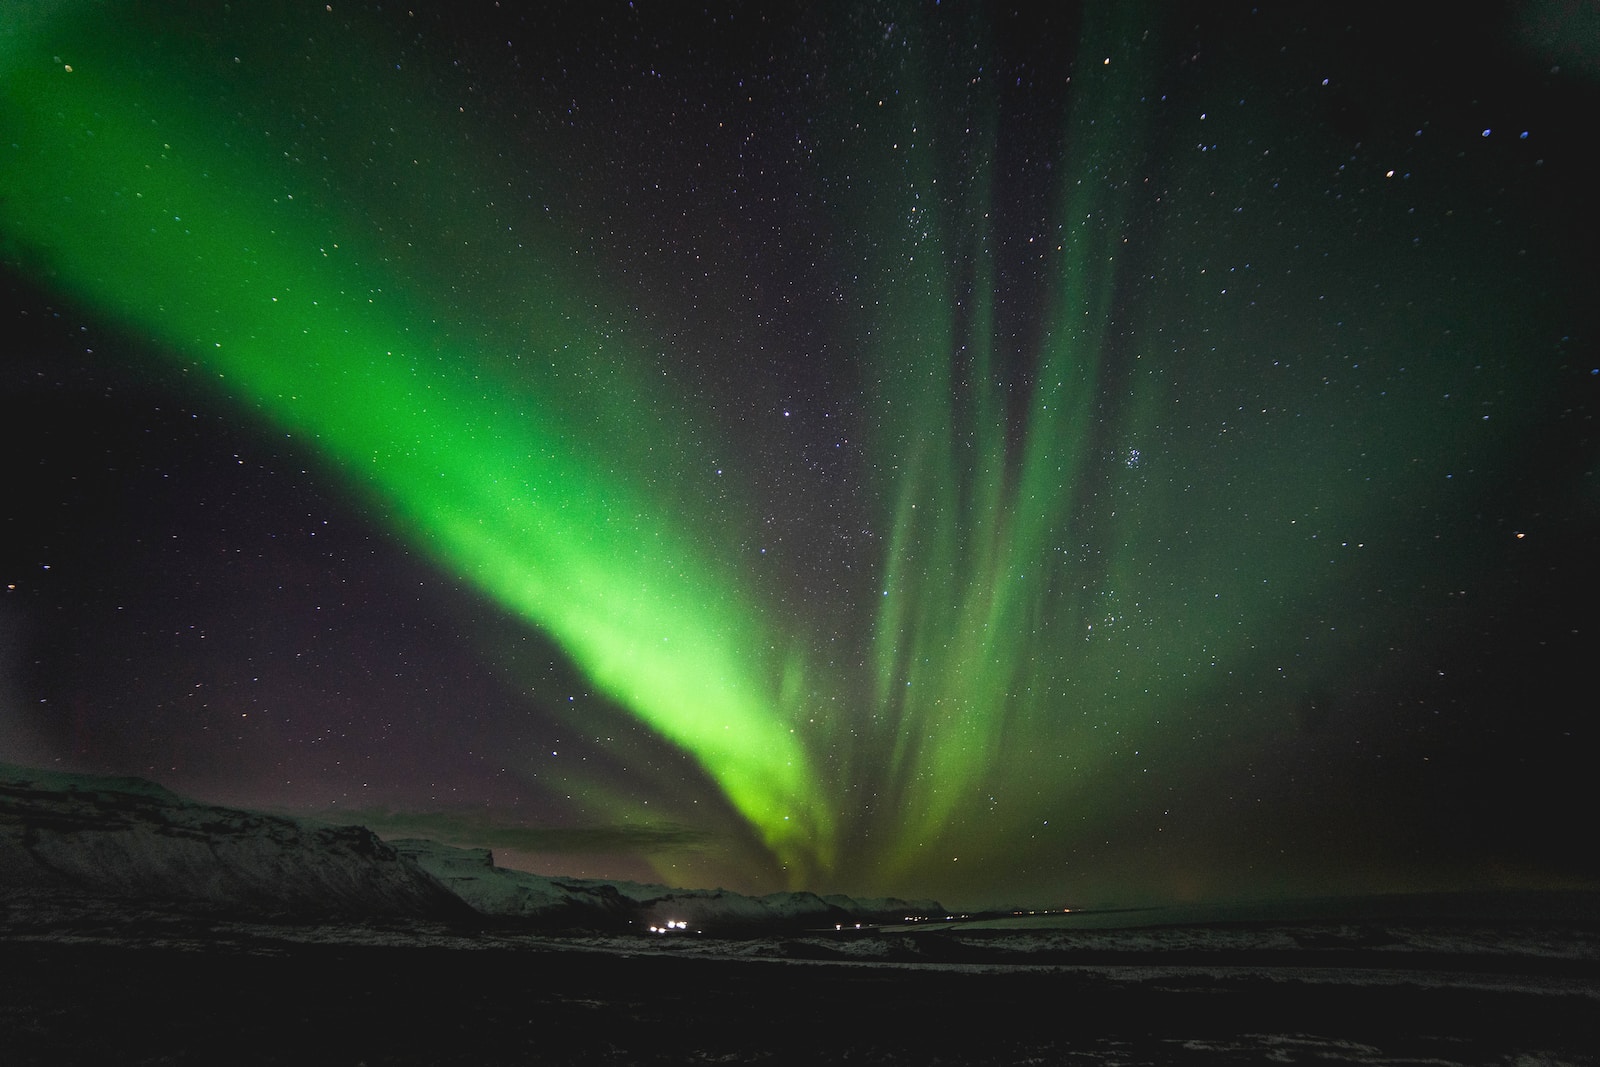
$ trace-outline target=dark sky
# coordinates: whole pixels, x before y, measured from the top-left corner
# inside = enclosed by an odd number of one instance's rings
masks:
[[[0,39],[0,240],[6,488],[0,544],[0,760],[145,775],[192,796],[494,847],[501,861],[551,873],[629,876],[686,885],[932,896],[956,904],[1095,902],[1593,883],[1593,683],[1600,503],[1593,120],[1600,106],[1600,18],[1579,5],[1517,4],[1486,18],[1396,17],[1388,7],[1048,5],[1049,15],[976,4],[679,6],[281,3],[59,5],[13,14]]]

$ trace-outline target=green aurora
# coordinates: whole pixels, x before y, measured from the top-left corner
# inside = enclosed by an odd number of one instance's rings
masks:
[[[843,337],[860,456],[850,522],[874,535],[826,584],[795,577],[838,567],[830,549],[799,548],[765,571],[738,554],[782,500],[785,477],[703,463],[750,447],[736,405],[710,400],[641,283],[582,247],[584,218],[552,219],[514,194],[524,179],[494,146],[508,106],[449,107],[472,93],[440,53],[393,62],[401,36],[375,17],[301,34],[293,16],[240,15],[226,34],[186,30],[157,4],[31,6],[0,42],[5,252],[66,298],[178,363],[202,389],[315,455],[407,541],[556,644],[601,694],[704,774],[733,843],[661,873],[675,880],[973,895],[1020,863],[1040,885],[1103,852],[1112,839],[1138,838],[1180,884],[1221,815],[1192,810],[1220,778],[1243,797],[1259,771],[1305,745],[1328,693],[1384,689],[1429,645],[1426,589],[1480,555],[1516,550],[1508,527],[1437,538],[1515,477],[1507,451],[1550,401],[1554,384],[1518,373],[1514,353],[1549,344],[1532,284],[1470,273],[1441,295],[1430,279],[1456,259],[1498,263],[1512,251],[1447,233],[1416,248],[1399,178],[1405,144],[1361,179],[1362,242],[1320,187],[1292,177],[1323,162],[1314,137],[1274,156],[1243,143],[1278,144],[1294,117],[1263,105],[1242,119],[1203,114],[1240,94],[1224,69],[1199,86],[1178,84],[1161,18],[1133,5],[1091,5],[1059,103],[1016,118],[1017,95],[985,72],[997,47],[976,17],[956,26],[911,15],[837,47],[817,93],[812,164],[842,297],[822,314]],[[566,780],[613,820],[690,819],[688,804],[642,806],[643,788],[569,769]],[[1017,125],[1025,121],[1050,157],[1040,224],[1019,237]],[[571,158],[532,143],[530,169],[557,183]],[[1365,278],[1361,294],[1326,289],[1339,274]],[[1195,152],[1222,122],[1228,150]],[[1364,727],[1381,738],[1389,713],[1374,711]],[[1405,272],[1368,268],[1404,256]]]

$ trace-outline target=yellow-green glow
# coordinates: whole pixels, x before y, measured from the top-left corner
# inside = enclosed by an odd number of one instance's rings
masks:
[[[797,882],[830,862],[834,828],[812,760],[796,741],[782,690],[786,668],[732,572],[712,565],[665,493],[640,495],[637,470],[615,472],[617,445],[604,431],[650,435],[660,418],[629,405],[625,382],[591,397],[523,393],[472,362],[472,353],[503,340],[440,330],[429,299],[383,268],[357,226],[296,202],[296,177],[268,159],[216,151],[209,119],[158,77],[131,82],[90,28],[60,22],[48,26],[73,43],[71,64],[51,58],[47,35],[12,41],[4,57],[6,173],[4,228],[73,297],[166,346],[220,389],[305,441],[374,493],[408,534],[489,595],[556,639],[602,691],[695,758]],[[581,361],[628,361],[579,325],[519,339],[530,360],[577,347]],[[573,412],[593,400],[602,405],[589,435],[572,434]]]

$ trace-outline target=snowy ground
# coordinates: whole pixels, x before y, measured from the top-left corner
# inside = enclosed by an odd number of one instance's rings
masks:
[[[560,938],[527,935],[505,925],[471,930],[397,921],[359,924],[269,923],[62,902],[54,910],[37,899],[0,910],[0,1056],[6,1064],[117,1063],[882,1063],[886,1064],[1141,1063],[1578,1064],[1600,1062],[1600,929],[1581,923],[1406,923],[1240,924],[1112,930],[915,930],[731,940],[683,935]]]
[[[0,1067],[70,1064],[663,1064],[667,1063],[1088,1064],[1346,1063],[1400,1065],[1595,1063],[1600,1047],[1600,897],[1557,893],[1270,902],[871,927],[870,915],[906,915],[897,902],[782,894],[764,897],[545,878],[494,868],[490,853],[412,841],[391,847],[362,828],[325,826],[191,802],[150,783],[0,767]],[[553,924],[611,931],[604,935],[549,934]],[[800,930],[847,916],[848,929]]]

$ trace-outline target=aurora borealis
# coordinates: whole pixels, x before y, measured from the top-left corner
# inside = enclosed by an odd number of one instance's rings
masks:
[[[1107,6],[1038,16],[951,4],[675,12],[592,5],[514,14],[491,4],[403,9],[282,2],[262,6],[40,3],[12,13],[0,38],[6,310],[23,352],[5,378],[17,488],[8,507],[4,744],[24,761],[136,773],[215,799],[440,832],[555,873],[623,874],[697,885],[1056,901],[1573,882],[1598,872],[1558,826],[1592,813],[1593,728],[1583,707],[1597,531],[1594,209],[1583,193],[1600,54],[1529,8],[1486,28],[1390,25],[1375,17]]]

